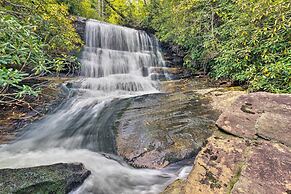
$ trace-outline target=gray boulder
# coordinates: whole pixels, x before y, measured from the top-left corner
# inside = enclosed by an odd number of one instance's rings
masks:
[[[90,174],[91,172],[86,169],[83,164],[67,164],[59,163],[54,165],[34,167],[30,168],[12,169],[0,169],[0,193],[16,193],[20,194],[43,193],[68,193],[73,190],[80,186],[84,181]]]

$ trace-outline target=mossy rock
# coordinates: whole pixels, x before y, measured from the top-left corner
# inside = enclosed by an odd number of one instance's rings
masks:
[[[86,170],[83,164],[67,164],[59,163],[54,165],[34,167],[30,168],[12,169],[0,169],[0,193],[7,193],[28,194],[34,193],[59,194],[68,193],[82,184],[86,178],[90,175],[90,171]]]

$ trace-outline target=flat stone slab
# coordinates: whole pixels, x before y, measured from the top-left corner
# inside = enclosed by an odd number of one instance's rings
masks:
[[[68,193],[73,190],[80,186],[84,181],[90,174],[90,171],[86,170],[83,164],[65,164],[61,163],[47,166],[42,166],[29,168],[11,169],[0,169],[0,193],[62,193]]]
[[[242,193],[254,194],[258,193],[263,194],[268,194],[291,193],[291,152],[289,148],[285,146],[278,144],[272,144],[269,142],[264,142],[256,146],[251,150],[250,155],[245,163],[241,173],[239,179],[232,189],[232,194],[244,194]]]
[[[211,109],[208,100],[199,98],[197,94],[184,88],[183,83],[180,87],[171,82],[173,88],[179,87],[181,91],[168,94],[153,94],[132,98],[128,106],[122,114],[116,125],[117,131],[117,135],[116,142],[118,155],[122,156],[127,161],[132,165],[137,167],[162,168],[172,163],[185,159],[194,157],[202,147],[206,140],[212,133],[211,128],[215,128],[215,121],[218,117],[217,113]]]
[[[263,92],[248,94],[240,94],[236,95],[236,99],[230,107],[227,103],[225,108],[217,107],[223,111],[216,124],[222,131],[215,131],[213,135],[208,139],[208,143],[199,153],[196,157],[193,168],[187,180],[179,180],[167,187],[164,194],[202,194],[206,193],[213,194],[223,194],[227,193],[236,194],[276,194],[280,193],[291,194],[291,150],[290,146],[291,142],[291,95],[277,94],[272,94]],[[223,102],[224,91],[221,96],[215,91],[211,97],[215,98],[214,102],[221,97]],[[209,90],[205,92],[209,95]]]
[[[216,123],[219,128],[227,132],[237,136],[242,137],[253,139],[260,137],[265,139],[277,141],[291,147],[291,95],[278,94],[274,94],[263,92],[259,92],[240,96],[233,104],[233,105],[222,113]]]

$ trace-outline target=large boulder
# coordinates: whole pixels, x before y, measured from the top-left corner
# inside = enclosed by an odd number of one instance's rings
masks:
[[[182,83],[175,85],[178,82],[168,83],[168,86],[175,91],[181,91],[168,94],[154,94],[136,97],[131,99],[127,107],[121,115],[116,125],[117,131],[116,145],[118,154],[123,157],[131,164],[137,167],[162,168],[170,164],[187,158],[191,158],[195,156],[204,144],[206,140],[212,133],[211,128],[215,128],[215,121],[218,116],[210,107],[208,100],[199,98],[197,94],[190,90]]]
[[[273,94],[262,92],[249,94],[237,93],[239,95],[231,96],[233,104],[230,103],[226,104],[223,101],[229,102],[227,96],[230,96],[224,92],[220,94],[212,90],[210,91],[203,91],[206,96],[210,96],[213,106],[223,112],[216,123],[222,131],[215,131],[204,148],[200,151],[195,160],[193,169],[190,174],[187,180],[179,180],[168,186],[164,193],[167,194],[202,194],[207,193],[212,194],[226,194],[224,193],[239,194],[245,193],[252,194],[264,194],[291,193],[291,153],[290,142],[291,128],[290,124],[291,112],[291,95],[277,94]],[[209,92],[217,95],[210,95]],[[220,100],[220,103],[213,103]],[[221,106],[225,104],[225,107]]]
[[[169,186],[163,194],[223,194],[227,193],[236,194],[241,194],[245,193],[252,194],[266,194],[291,193],[291,175],[290,177],[291,169],[291,152],[290,148],[278,143],[272,143],[264,140],[252,141],[222,134],[209,138],[208,143],[199,153],[195,161],[194,166],[187,180],[177,182]]]
[[[30,193],[68,193],[82,184],[86,178],[90,175],[90,171],[86,170],[82,164],[65,164],[61,163],[47,166],[42,166],[29,168],[11,169],[0,169],[0,193],[23,193],[21,194]]]
[[[280,142],[291,147],[291,95],[275,94],[268,93],[264,92],[257,92],[259,93],[254,93],[240,96],[230,108],[223,112],[216,123],[219,128],[227,132],[237,136],[242,137],[253,139],[257,139],[258,137],[266,139]]]

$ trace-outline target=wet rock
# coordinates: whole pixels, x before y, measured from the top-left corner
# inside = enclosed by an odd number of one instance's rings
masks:
[[[76,17],[74,21],[73,19],[73,24],[76,30],[76,31],[80,36],[83,41],[85,41],[85,33],[86,23],[87,19],[82,17]]]
[[[82,164],[57,164],[46,166],[34,167],[30,168],[12,169],[0,169],[0,189],[1,193],[68,193],[73,190],[80,186],[89,175],[90,175],[90,171],[86,170]]]
[[[257,92],[259,93],[254,93],[240,96],[230,108],[223,112],[216,123],[219,128],[227,132],[240,137],[244,137],[254,139],[260,137],[265,139],[277,141],[285,144],[291,146],[291,101],[291,95],[275,94],[268,93],[264,92]]]
[[[31,103],[32,107],[24,106],[17,106],[11,107],[13,106],[0,105],[0,144],[4,144],[9,142],[15,139],[17,135],[21,134],[24,127],[36,120],[40,119],[41,117],[49,112],[53,111],[56,107],[60,105],[63,100],[67,98],[70,95],[62,89],[60,85],[65,82],[74,79],[69,77],[63,78],[65,77],[42,77],[37,79],[39,83],[44,83],[43,88],[40,94],[36,97],[31,97],[26,101]]]
[[[184,58],[186,54],[186,52],[180,47],[176,45],[174,45],[170,43],[161,43],[161,45],[160,45],[164,55],[164,59],[166,62],[167,66],[171,67],[175,67],[180,66],[182,67],[184,62]]]
[[[188,78],[192,76],[192,72],[189,70],[179,67],[151,67],[150,69],[151,79],[154,80],[168,80],[166,79],[176,80]]]
[[[154,94],[137,97],[132,100],[118,121],[117,130],[117,136],[116,141],[118,154],[126,159],[131,165],[138,167],[161,168],[178,161],[195,156],[212,132],[211,129],[215,127],[214,122],[217,118],[216,112],[212,111],[208,105],[208,101],[201,99],[193,92],[187,90],[183,92],[167,94]]]
[[[193,74],[190,70],[189,70],[182,68],[167,68],[164,72],[166,73],[167,77],[171,79],[172,80],[177,80],[182,79],[189,78],[194,75]]]

